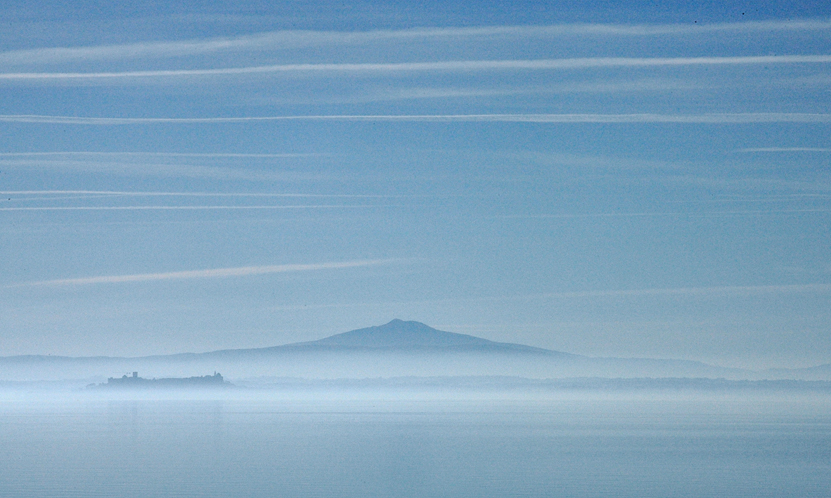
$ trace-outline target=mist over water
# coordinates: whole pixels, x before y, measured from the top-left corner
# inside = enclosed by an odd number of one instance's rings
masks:
[[[263,349],[219,351],[205,354],[131,358],[10,357],[0,363],[6,379],[0,383],[0,446],[14,457],[0,468],[0,496],[13,498],[37,496],[198,497],[388,497],[619,496],[623,497],[824,496],[831,483],[831,381],[805,379],[808,371],[755,371],[719,368],[696,362],[582,357],[438,331],[419,323],[394,320],[386,325],[348,332],[318,341]]]
[[[168,497],[375,496],[449,497],[554,496],[696,497],[711,496],[826,496],[831,482],[831,396],[799,393],[739,393],[673,392],[653,390],[607,392],[593,391],[550,392],[481,390],[373,389],[191,391],[83,392],[44,395],[33,392],[4,392],[0,410],[0,446],[9,457],[0,468],[0,495],[5,497],[70,496]]]
[[[4,0],[0,6],[0,498],[263,498],[267,497],[570,498],[830,497],[831,493],[831,25],[831,2],[515,1],[107,1]]]

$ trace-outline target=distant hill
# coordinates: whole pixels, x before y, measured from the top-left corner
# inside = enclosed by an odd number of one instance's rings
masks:
[[[207,371],[221,371],[230,378],[259,377],[288,377],[312,379],[359,379],[400,377],[509,376],[537,379],[557,379],[583,377],[624,378],[696,378],[747,380],[782,379],[831,380],[831,369],[826,365],[810,369],[756,371],[712,366],[700,362],[685,360],[630,358],[594,358],[517,344],[496,342],[473,336],[438,330],[419,322],[395,319],[386,324],[354,330],[312,341],[262,348],[222,350],[203,353],[188,353],[131,358],[30,356],[0,357],[0,381],[51,381],[72,379],[105,378],[139,370],[155,377],[189,377]]]
[[[419,322],[395,319],[386,324],[354,330],[313,341],[290,344],[282,347],[295,349],[304,348],[346,349],[355,350],[433,350],[511,352],[519,352],[564,356],[577,356],[569,354],[517,344],[496,342],[464,334],[441,331]]]
[[[798,369],[771,369],[763,371],[771,378],[798,378],[808,380],[827,380],[831,379],[831,364],[824,364],[816,366]]]

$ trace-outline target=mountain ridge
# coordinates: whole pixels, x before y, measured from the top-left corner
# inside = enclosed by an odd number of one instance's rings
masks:
[[[340,348],[374,350],[429,349],[448,349],[456,351],[467,349],[480,350],[522,352],[563,356],[578,356],[573,354],[513,343],[497,342],[470,335],[443,331],[428,326],[422,322],[394,319],[386,324],[348,331],[316,340],[287,344],[273,348]]]
[[[820,365],[806,369],[783,369],[751,370],[714,366],[699,361],[649,358],[608,358],[590,357],[518,344],[497,342],[470,335],[438,330],[419,322],[395,319],[385,324],[353,330],[315,340],[260,348],[228,349],[197,353],[181,353],[133,357],[112,357],[108,356],[78,357],[42,355],[27,355],[0,357],[0,380],[64,378],[68,375],[109,375],[122,371],[151,371],[155,375],[186,376],[195,371],[220,369],[234,376],[281,375],[315,378],[340,378],[455,375],[515,375],[538,378],[594,377],[695,377],[744,379],[801,378],[808,380],[831,380],[830,365]]]

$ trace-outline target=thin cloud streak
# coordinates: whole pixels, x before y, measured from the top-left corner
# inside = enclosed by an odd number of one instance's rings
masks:
[[[327,153],[281,153],[267,154],[245,153],[187,153],[165,152],[111,152],[89,151],[56,151],[52,152],[0,152],[0,157],[39,157],[62,156],[128,156],[177,157],[216,158],[284,158],[307,157],[328,156],[333,154]]]
[[[740,149],[736,152],[745,153],[755,153],[778,152],[831,152],[831,148],[803,147],[765,147],[761,148],[748,148]]]
[[[494,217],[500,219],[569,219],[592,218],[643,217],[678,217],[682,216],[693,217],[757,215],[780,214],[817,213],[827,213],[831,212],[831,208],[810,208],[806,209],[759,210],[747,210],[688,212],[630,212],[608,213],[580,213],[546,214],[508,215]]]
[[[155,196],[166,197],[266,197],[289,198],[389,198],[414,197],[403,195],[365,194],[320,194],[298,193],[231,193],[201,192],[156,192],[122,191],[74,190],[31,190],[29,191],[0,191],[0,195],[32,195],[43,196],[75,194],[80,195],[91,195],[104,197],[111,196],[132,196],[139,197],[146,196],[151,197]],[[43,200],[52,200],[52,197],[39,197]]]
[[[513,296],[500,296],[462,299],[452,298],[435,300],[413,301],[414,302],[479,302],[542,299],[566,299],[620,297],[683,296],[739,296],[776,293],[824,293],[831,292],[831,284],[787,284],[783,285],[727,286],[665,288],[632,289],[624,290],[599,290],[543,293]]]
[[[1,207],[0,211],[133,211],[174,210],[291,210],[314,209],[360,209],[384,207],[396,207],[392,205],[364,205],[264,205],[242,206],[206,205],[198,206],[178,206],[174,205],[156,206],[65,206],[9,207]]]
[[[217,76],[281,73],[387,73],[410,72],[456,72],[522,70],[565,70],[595,68],[718,65],[801,64],[831,63],[831,55],[783,55],[704,57],[642,58],[614,57],[557,59],[523,60],[464,60],[427,62],[288,64],[209,69],[154,70],[111,72],[34,72],[0,73],[0,81],[103,79],[127,79]]]
[[[223,278],[293,272],[356,268],[389,264],[400,261],[396,259],[379,259],[375,260],[361,260],[307,264],[295,264],[260,266],[240,267],[157,273],[120,275],[49,280],[19,284],[16,286],[57,286],[103,284],[155,281],[180,280],[211,278]]]
[[[831,284],[795,284],[793,285],[730,286],[694,287],[676,288],[639,289],[633,290],[615,290],[545,293],[523,297],[528,298],[575,298],[598,297],[630,297],[675,295],[688,296],[733,295],[742,295],[776,293],[823,293],[831,291]]]
[[[574,113],[572,114],[485,114],[419,115],[299,115],[232,117],[186,118],[121,118],[42,115],[0,115],[0,122],[75,125],[129,125],[174,124],[241,123],[277,121],[370,121],[433,122],[514,122],[567,124],[572,123],[666,123],[715,124],[779,123],[783,122],[802,123],[831,123],[831,114],[815,113],[737,113],[675,114],[639,113],[625,114],[600,114]]]
[[[332,179],[327,173],[308,171],[301,171],[284,168],[255,169],[243,167],[225,166],[209,166],[175,162],[142,162],[111,160],[101,161],[97,160],[37,158],[0,158],[0,168],[42,168],[95,174],[104,172],[132,176],[207,178],[230,180],[276,181],[303,181]]]
[[[506,37],[529,38],[568,36],[617,36],[628,37],[690,35],[735,32],[821,31],[831,29],[829,20],[803,20],[799,21],[773,21],[687,25],[683,24],[656,25],[574,24],[546,26],[498,26],[459,28],[439,28],[342,32],[328,31],[276,31],[226,38],[217,38],[80,47],[58,47],[18,50],[0,53],[0,64],[58,63],[179,57],[232,52],[255,52],[329,45],[333,46],[358,45],[392,41],[464,39],[469,38],[502,38]]]
[[[272,98],[251,100],[259,104],[350,104],[407,100],[470,99],[486,97],[503,97],[527,95],[542,95],[576,93],[629,93],[662,92],[685,90],[701,90],[712,86],[697,82],[662,79],[641,79],[612,82],[589,81],[564,84],[550,84],[542,86],[508,88],[504,87],[480,89],[469,87],[452,88],[444,87],[414,87],[397,89],[373,88],[361,93],[348,95],[327,97],[320,96],[299,98]]]
[[[739,296],[784,293],[788,294],[809,293],[822,293],[831,292],[831,284],[796,284],[794,285],[735,286],[636,289],[626,290],[606,290],[542,293],[514,296],[503,296],[460,298],[419,299],[411,300],[376,302],[332,303],[312,305],[297,305],[275,306],[269,309],[276,310],[303,310],[325,308],[368,307],[381,307],[415,305],[426,305],[464,303],[480,303],[525,300],[554,299],[615,298],[677,296]]]

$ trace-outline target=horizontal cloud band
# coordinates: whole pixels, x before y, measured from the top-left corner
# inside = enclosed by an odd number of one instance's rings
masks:
[[[647,58],[610,57],[526,60],[469,60],[391,63],[334,63],[312,64],[287,64],[211,69],[187,69],[105,72],[36,72],[0,73],[0,81],[33,80],[109,79],[191,77],[279,73],[392,73],[396,72],[455,71],[554,70],[582,69],[610,67],[645,67],[668,66],[784,64],[831,63],[831,55],[821,54],[817,55],[774,55],[752,56],[700,57]]]
[[[374,194],[327,194],[305,193],[279,193],[257,192],[174,192],[152,191],[121,191],[99,190],[19,190],[13,191],[0,191],[0,195],[32,195],[43,196],[46,200],[55,195],[88,195],[114,197],[126,196],[133,197],[244,197],[291,198],[370,198],[413,197],[402,195]],[[272,207],[308,207],[310,206],[261,206],[265,208]],[[205,206],[209,207],[227,207],[225,206]],[[313,205],[312,207],[330,207]]]
[[[714,124],[771,123],[783,122],[802,123],[831,123],[831,114],[815,113],[736,113],[678,114],[637,113],[627,114],[600,114],[570,113],[568,114],[467,114],[445,115],[297,115],[233,117],[181,118],[123,118],[40,115],[0,115],[0,122],[76,125],[129,125],[174,124],[241,123],[277,121],[368,121],[437,122],[518,122],[541,123],[669,123]]]
[[[807,208],[805,209],[748,210],[714,211],[705,211],[683,212],[679,211],[671,212],[620,212],[598,213],[578,213],[544,214],[507,215],[495,217],[499,219],[568,219],[591,218],[614,218],[637,217],[699,217],[722,216],[761,215],[792,214],[827,213],[831,212],[831,208]]]
[[[0,53],[0,64],[63,63],[77,61],[93,61],[180,57],[210,54],[259,52],[267,50],[283,50],[301,47],[359,45],[400,41],[422,42],[473,39],[500,40],[509,37],[516,39],[536,39],[549,37],[576,36],[684,36],[719,33],[788,32],[827,31],[831,26],[831,21],[820,19],[816,20],[775,20],[739,23],[644,25],[590,24],[569,24],[546,26],[499,26],[452,28],[429,28],[394,30],[352,31],[341,32],[329,31],[276,31],[226,38],[195,39],[160,42],[144,42],[128,44],[75,47],[54,47],[18,50]]]
[[[781,152],[831,152],[831,148],[805,147],[760,147],[758,148],[748,148],[740,149],[736,152],[747,153]]]
[[[750,295],[774,293],[826,293],[831,291],[831,284],[786,284],[784,285],[727,286],[675,288],[668,288],[625,290],[612,290],[544,293],[536,295],[519,297],[522,298],[567,298],[622,297],[666,296],[671,295],[698,296],[731,295]]]
[[[158,210],[276,210],[329,209],[351,209],[385,207],[393,207],[389,205],[376,205],[360,204],[356,205],[340,204],[334,205],[158,205],[136,206],[32,206],[10,207],[0,207],[0,211],[118,211],[145,210],[149,211]]]
[[[378,260],[361,260],[308,264],[297,264],[258,266],[227,268],[157,273],[104,276],[51,280],[28,283],[22,285],[33,286],[54,286],[99,284],[191,279],[208,278],[222,278],[304,271],[315,271],[333,269],[342,269],[373,266],[392,263],[398,260],[390,259],[380,259]]]

